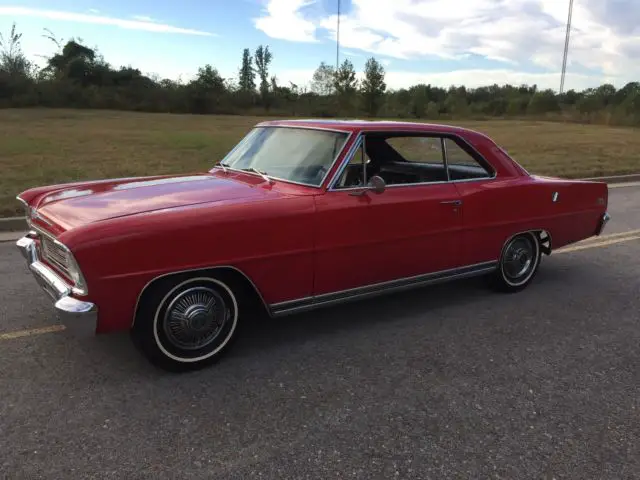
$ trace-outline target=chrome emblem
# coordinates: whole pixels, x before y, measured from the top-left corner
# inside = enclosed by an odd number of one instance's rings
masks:
[[[554,192],[552,196],[552,202],[557,202],[559,195],[559,193],[558,192]]]

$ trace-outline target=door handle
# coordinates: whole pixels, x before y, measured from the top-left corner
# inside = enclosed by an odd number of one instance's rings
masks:
[[[451,200],[449,201],[442,201],[439,203],[443,204],[447,204],[457,206],[463,205],[461,200]]]

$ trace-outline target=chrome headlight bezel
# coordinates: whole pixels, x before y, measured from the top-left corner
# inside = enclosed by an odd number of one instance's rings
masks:
[[[72,288],[73,293],[82,296],[88,295],[88,289],[87,284],[81,269],[75,257],[69,248],[61,242],[55,239],[54,242],[66,252],[67,258],[67,264],[68,274],[74,284]]]

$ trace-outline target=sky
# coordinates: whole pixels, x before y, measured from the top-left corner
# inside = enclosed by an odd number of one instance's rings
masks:
[[[271,72],[282,86],[292,82],[301,87],[308,86],[314,71],[322,60],[335,66],[336,56],[337,0],[159,0],[21,0],[20,3],[0,5],[0,30],[6,37],[14,21],[21,34],[23,50],[30,59],[40,64],[58,48],[44,36],[46,28],[64,42],[73,37],[98,50],[112,66],[134,66],[146,74],[189,81],[201,65],[212,64],[224,78],[236,78],[244,48],[268,45],[273,54]],[[532,84],[557,90],[559,86],[569,0],[341,0],[339,61],[349,58],[361,77],[366,59],[373,56],[385,66],[387,87],[394,89],[425,83],[447,87],[451,85]],[[640,81],[640,0],[575,0],[565,88],[580,90],[608,83],[621,87],[629,81]]]

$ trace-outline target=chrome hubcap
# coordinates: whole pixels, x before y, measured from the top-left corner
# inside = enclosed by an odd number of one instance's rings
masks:
[[[511,241],[505,252],[505,256],[503,262],[503,270],[506,277],[510,280],[517,281],[526,276],[530,271],[534,264],[535,258],[535,249],[532,239],[521,237]]]
[[[164,332],[171,343],[180,348],[190,350],[203,348],[215,340],[230,317],[230,313],[223,298],[215,291],[206,287],[195,287],[186,290],[177,295],[168,306],[164,316],[163,327]]]

